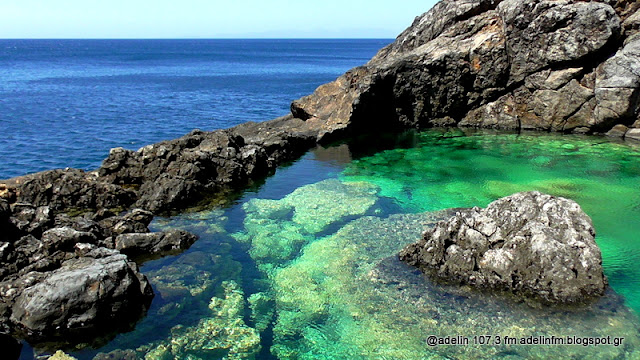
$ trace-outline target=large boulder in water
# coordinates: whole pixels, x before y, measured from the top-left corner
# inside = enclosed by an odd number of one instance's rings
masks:
[[[523,192],[493,202],[485,209],[475,208],[459,212],[449,220],[441,222],[431,229],[426,231],[418,242],[408,246],[400,252],[400,259],[442,280],[470,284],[480,288],[489,288],[507,290],[526,297],[534,297],[546,303],[575,303],[603,294],[608,283],[603,273],[601,253],[594,239],[595,233],[591,220],[575,201],[534,192]]]

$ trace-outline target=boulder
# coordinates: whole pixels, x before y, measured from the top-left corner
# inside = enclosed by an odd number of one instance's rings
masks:
[[[610,130],[606,133],[606,136],[613,137],[617,137],[621,138],[625,136],[625,134],[628,130],[629,129],[625,125],[619,124],[617,125],[616,125]]]
[[[148,233],[131,233],[119,235],[115,239],[115,248],[125,254],[132,256],[139,256],[163,253],[178,250],[183,250],[188,248],[197,240],[197,236],[182,230],[171,230],[166,232]]]
[[[100,220],[98,223],[102,230],[104,237],[117,236],[126,233],[144,233],[149,232],[148,226],[153,219],[153,215],[151,212],[140,209],[133,209],[132,211],[122,216],[113,216]]]
[[[111,327],[109,323],[118,322],[133,315],[137,318],[148,305],[154,294],[145,276],[139,273],[137,266],[117,251],[105,249],[101,251],[88,252],[87,256],[66,261],[59,269],[45,274],[40,274],[26,286],[16,298],[11,310],[10,320],[30,338],[39,338],[43,336],[64,336],[76,330],[104,327]],[[25,277],[34,277],[31,273]]]
[[[625,139],[640,140],[640,128],[635,128],[628,130],[625,134]]]
[[[595,233],[591,220],[574,201],[535,192],[523,192],[495,201],[485,209],[475,208],[459,212],[453,217],[424,232],[423,237],[416,243],[408,246],[400,252],[400,259],[442,280],[473,285],[479,288],[506,290],[527,298],[535,298],[545,303],[578,303],[603,294],[607,285],[607,280],[603,274],[601,253],[595,241]]]
[[[50,253],[60,250],[67,252],[72,252],[76,243],[94,243],[98,240],[94,235],[88,232],[81,232],[69,227],[59,227],[48,230],[44,233],[41,240]]]

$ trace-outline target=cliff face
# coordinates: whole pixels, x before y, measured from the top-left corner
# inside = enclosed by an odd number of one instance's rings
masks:
[[[387,129],[400,127],[421,128],[436,126],[451,126],[574,132],[585,133],[604,132],[619,124],[632,127],[638,118],[640,78],[640,3],[632,1],[515,0],[443,0],[420,17],[391,44],[382,50],[364,66],[351,70],[332,83],[321,86],[313,94],[293,102],[292,114],[309,122],[322,122],[331,128],[320,136],[371,129]]]

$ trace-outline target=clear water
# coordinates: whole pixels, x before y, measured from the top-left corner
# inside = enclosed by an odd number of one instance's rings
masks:
[[[196,128],[211,130],[230,127],[246,121],[263,121],[287,114],[291,101],[314,91],[317,86],[333,80],[350,68],[363,64],[391,40],[0,40],[0,159],[0,179],[56,168],[73,167],[85,169],[97,168],[113,146],[137,149],[148,144],[181,136]]]
[[[392,150],[372,151],[366,141],[312,151],[290,166],[280,169],[260,187],[247,192],[229,207],[154,220],[154,229],[177,227],[198,233],[202,238],[183,254],[149,262],[142,267],[158,293],[147,316],[131,333],[121,334],[100,349],[77,349],[69,352],[80,359],[90,359],[100,352],[129,349],[134,355],[148,359],[428,359],[464,358],[481,359],[567,358],[632,359],[640,357],[639,289],[640,238],[640,149],[630,144],[613,142],[605,138],[541,134],[463,134],[459,131],[431,131],[408,136]],[[593,219],[612,290],[599,301],[587,307],[535,309],[503,295],[480,293],[470,288],[436,285],[396,259],[395,255],[403,246],[416,240],[424,228],[452,214],[442,209],[486,205],[493,200],[522,190],[536,190],[575,199]],[[480,335],[522,338],[530,336],[624,337],[623,346],[577,346],[473,345],[473,336]],[[425,341],[429,335],[467,337],[471,345],[428,347]],[[25,346],[23,359],[31,358],[32,350]]]

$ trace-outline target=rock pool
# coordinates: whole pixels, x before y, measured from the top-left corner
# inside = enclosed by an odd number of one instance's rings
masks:
[[[375,151],[366,147],[373,139],[313,151],[223,207],[154,220],[154,229],[179,228],[199,234],[200,240],[182,254],[148,262],[141,267],[157,293],[148,314],[133,331],[102,342],[96,350],[82,343],[66,352],[79,359],[135,358],[156,359],[481,359],[567,358],[640,359],[640,221],[640,146],[599,137],[545,134],[513,134],[436,130],[405,135],[392,149]],[[424,228],[452,215],[452,208],[483,206],[496,199],[529,189],[574,199],[592,217],[611,289],[600,301],[583,308],[533,308],[506,295],[482,293],[468,288],[436,284],[397,260],[395,255],[403,246],[416,240]],[[504,339],[551,337],[625,337],[620,346],[544,345],[503,344]],[[431,335],[469,338],[469,345],[428,347],[427,338]],[[32,359],[34,351],[25,345],[21,359]],[[491,345],[479,344],[492,334]]]

